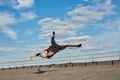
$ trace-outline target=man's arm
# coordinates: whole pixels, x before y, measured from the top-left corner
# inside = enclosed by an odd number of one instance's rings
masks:
[[[35,53],[37,54],[32,54],[34,55],[29,56],[30,60],[32,60],[32,58],[39,56],[40,56],[41,53]]]

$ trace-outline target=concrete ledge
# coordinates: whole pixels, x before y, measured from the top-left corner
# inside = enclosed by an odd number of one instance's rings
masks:
[[[120,60],[113,60],[111,61],[105,61],[93,62],[79,63],[71,63],[57,64],[45,65],[31,66],[26,66],[18,67],[14,67],[10,68],[12,67],[6,68],[4,68],[0,69],[0,70],[4,71],[5,70],[18,69],[32,68],[30,69],[35,68],[61,68],[74,67],[80,67],[93,66],[99,66],[103,65],[101,66],[106,65],[120,65]]]

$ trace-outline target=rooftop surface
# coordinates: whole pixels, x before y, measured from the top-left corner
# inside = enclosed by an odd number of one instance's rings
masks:
[[[114,65],[113,63],[111,64],[107,63],[99,65],[100,64],[96,65],[91,65],[93,64],[86,66],[74,66],[70,67],[72,66],[62,67],[37,67],[39,66],[35,67],[25,67],[9,69],[0,70],[0,80],[120,80],[120,61],[118,61],[116,65],[116,62]]]

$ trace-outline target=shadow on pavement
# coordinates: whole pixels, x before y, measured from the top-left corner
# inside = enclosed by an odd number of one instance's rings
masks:
[[[42,74],[46,72],[55,71],[57,70],[40,70],[39,67],[37,72],[34,72],[34,74]]]

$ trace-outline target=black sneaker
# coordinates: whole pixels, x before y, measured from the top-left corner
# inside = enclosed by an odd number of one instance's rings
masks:
[[[55,31],[53,31],[53,35],[55,35]]]
[[[82,45],[83,44],[79,44],[78,47],[81,47]]]

